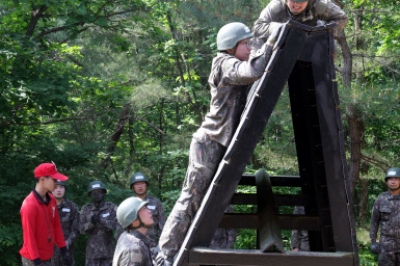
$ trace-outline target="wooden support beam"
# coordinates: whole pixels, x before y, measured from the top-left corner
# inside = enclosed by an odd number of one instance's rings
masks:
[[[350,252],[287,252],[283,254],[275,252],[271,253],[264,253],[257,250],[215,250],[204,248],[194,248],[189,251],[188,260],[190,265],[236,265],[269,266],[285,266],[289,265],[304,266],[353,266],[354,255]]]

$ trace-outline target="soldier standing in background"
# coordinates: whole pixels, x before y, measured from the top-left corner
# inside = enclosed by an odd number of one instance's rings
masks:
[[[73,245],[75,240],[79,235],[79,210],[76,204],[69,199],[65,198],[66,186],[66,181],[57,181],[56,187],[53,193],[57,203],[58,212],[60,217],[62,229],[63,231],[67,249],[69,250],[69,255],[74,265],[73,249]],[[65,266],[64,259],[63,259],[57,246],[56,245],[52,263],[55,266]]]
[[[370,226],[371,252],[375,254],[379,254],[378,261],[379,266],[400,266],[400,168],[395,167],[389,169],[385,177],[385,181],[387,184],[389,190],[379,195],[374,204],[372,211]],[[380,228],[380,241],[378,245],[377,241],[377,236],[378,228]]]
[[[292,251],[309,251],[310,249],[308,234],[308,231],[304,230],[292,230],[291,239],[291,243],[290,243]],[[294,214],[305,214],[305,211],[303,206],[295,206],[294,210]]]
[[[87,204],[82,207],[80,215],[80,233],[88,235],[86,250],[86,259],[85,266],[111,266],[116,242],[113,231],[116,229],[117,225],[116,212],[117,206],[110,202],[106,202],[104,198],[107,191],[105,185],[100,181],[94,181],[89,184],[87,192],[89,197],[92,199],[92,202]]]
[[[152,212],[152,216],[154,221],[154,226],[148,229],[147,233],[147,237],[151,239],[151,247],[156,247],[165,223],[165,216],[163,207],[161,201],[154,197],[147,195],[147,189],[149,185],[149,182],[146,176],[143,173],[140,172],[133,174],[130,180],[130,187],[134,192],[136,197],[140,198],[144,201],[148,202],[147,208]]]
[[[130,197],[122,202],[117,209],[117,218],[119,223],[125,230],[121,235],[118,240],[113,260],[113,266],[132,266],[136,265],[145,266],[152,266],[151,239],[147,237],[147,234],[154,224],[150,210],[145,206],[149,203],[137,197]]]

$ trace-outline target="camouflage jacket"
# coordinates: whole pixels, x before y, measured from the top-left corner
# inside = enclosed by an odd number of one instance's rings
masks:
[[[317,21],[323,21],[326,23],[336,23],[336,29],[343,29],[346,25],[348,21],[348,18],[344,11],[337,5],[329,0],[310,0],[308,6],[303,12],[298,15],[293,15],[290,11],[286,3],[286,0],[271,0],[268,4],[262,11],[259,17],[254,24],[253,30],[254,36],[263,39],[268,32],[271,22],[285,23],[291,19],[309,26],[317,26]]]
[[[150,248],[151,241],[148,237],[142,234],[136,230],[132,230],[123,232],[118,240],[114,255],[113,260],[112,266],[152,266],[152,256]]]
[[[76,204],[69,200],[64,198],[64,199],[61,204],[57,206],[60,218],[65,240],[68,246],[72,245],[75,240],[79,235],[79,210]]]
[[[161,201],[154,197],[150,196],[146,196],[145,201],[149,202],[147,206],[148,209],[152,212],[152,216],[154,221],[154,227],[148,229],[148,231],[146,235],[148,238],[152,240],[152,242],[150,246],[153,247],[157,246],[159,238],[164,227],[164,225],[166,220],[163,207]]]
[[[246,98],[248,90],[254,81],[258,80],[263,74],[273,49],[265,49],[268,47],[264,45],[261,49],[256,51],[252,50],[248,61],[241,61],[234,56],[226,53],[220,53],[213,59],[211,71],[208,81],[210,86],[211,99],[210,104],[210,111],[206,114],[205,119],[201,126],[194,135],[195,138],[197,134],[207,134],[212,140],[216,141],[222,145],[227,147],[239,122],[241,114],[244,108],[246,102]],[[200,140],[202,138],[197,136]]]
[[[375,201],[372,211],[370,226],[370,238],[376,240],[377,236],[378,229],[380,226],[381,239],[382,241],[382,237],[398,239],[400,240],[400,196],[394,196],[389,192],[384,192],[378,196],[378,197]]]
[[[79,224],[81,233],[88,235],[86,250],[86,258],[94,259],[105,258],[112,258],[113,256],[116,241],[114,237],[113,232],[117,226],[116,212],[117,206],[110,202],[104,202],[100,208],[97,208],[94,203],[90,203],[82,207],[80,215],[80,220]],[[95,225],[91,221],[91,216],[99,214],[100,219]]]

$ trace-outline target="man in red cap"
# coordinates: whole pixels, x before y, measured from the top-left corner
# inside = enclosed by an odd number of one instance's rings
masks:
[[[34,266],[38,265],[45,266],[51,266],[51,259],[53,255],[55,243],[59,247],[61,252],[65,258],[65,265],[72,266],[72,261],[68,255],[68,252],[64,238],[57,207],[56,201],[54,197],[50,192],[54,191],[58,180],[63,181],[68,180],[68,177],[58,172],[54,163],[43,163],[35,168],[34,173],[36,184],[34,189],[25,199],[22,204],[20,212],[21,216],[23,233],[23,245],[20,251],[22,259],[22,265],[27,266]]]

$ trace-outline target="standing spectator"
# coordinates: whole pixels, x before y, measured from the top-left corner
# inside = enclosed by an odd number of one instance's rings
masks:
[[[105,202],[105,195],[107,192],[105,185],[100,181],[94,181],[89,184],[87,192],[89,197],[92,199],[92,202],[85,205],[81,208],[80,220],[79,224],[81,233],[88,235],[86,250],[86,259],[85,266],[111,266],[116,242],[113,233],[117,226],[116,210],[117,206],[110,202]]]
[[[58,180],[56,187],[53,193],[57,203],[58,212],[60,217],[62,228],[65,240],[69,253],[74,265],[73,249],[74,251],[73,245],[75,240],[79,235],[79,210],[76,204],[69,199],[65,198],[66,186],[66,182]],[[60,251],[56,246],[55,251],[53,258],[53,266],[65,266],[64,261],[61,256]]]
[[[330,0],[271,0],[268,4],[262,11],[259,17],[254,24],[253,31],[255,37],[261,39],[265,42],[271,31],[274,22],[281,23],[285,23],[291,19],[303,24],[310,26],[318,26],[323,21],[328,24],[333,23],[335,24],[335,32],[339,29],[343,29],[346,25],[348,21],[348,18],[345,12],[337,5]]]
[[[291,243],[290,243],[292,251],[309,251],[310,249],[309,243],[308,232],[305,230],[292,230],[291,239]],[[305,211],[303,206],[295,206],[294,210],[294,214],[305,214]]]
[[[388,191],[381,194],[378,197],[375,201],[373,206],[370,227],[371,252],[375,254],[379,254],[378,261],[379,266],[400,266],[400,168],[395,167],[389,169],[385,177],[385,181],[388,187]],[[380,243],[377,242],[377,236],[378,228],[380,228]]]
[[[195,217],[212,179],[238,125],[246,102],[247,93],[252,83],[262,76],[272,53],[272,43],[268,42],[258,51],[251,50],[249,42],[253,35],[247,26],[239,22],[235,22],[222,26],[217,35],[217,47],[219,52],[213,60],[209,81],[211,97],[210,106],[210,111],[206,114],[205,119],[200,127],[193,135],[189,153],[189,163],[181,194],[167,220],[159,241],[160,255],[164,261],[165,265],[172,265],[191,223]]]
[[[132,266],[136,265],[145,266],[152,266],[151,241],[147,236],[147,234],[154,224],[150,210],[145,207],[149,203],[137,197],[130,197],[122,202],[117,209],[117,217],[118,221],[125,230],[119,238],[115,251],[112,266]]]
[[[149,185],[149,182],[146,176],[143,173],[140,172],[133,174],[130,180],[130,187],[134,192],[136,197],[140,198],[144,201],[148,202],[147,208],[152,212],[152,216],[154,221],[154,226],[150,228],[147,233],[147,237],[151,239],[151,247],[156,247],[158,243],[159,238],[164,226],[165,222],[165,217],[164,210],[162,204],[160,200],[154,197],[147,195],[147,189]]]
[[[54,191],[57,180],[67,181],[68,177],[58,172],[54,163],[42,163],[34,169],[34,175],[36,183],[34,190],[26,197],[22,204],[20,211],[22,223],[23,237],[23,245],[20,251],[22,259],[22,265],[27,266],[41,265],[42,266],[52,266],[51,262],[54,252],[54,245],[58,246],[65,260],[65,265],[72,265],[63,234],[55,198],[50,192]]]
[[[217,228],[217,229],[210,243],[209,248],[218,249],[233,249],[237,238],[237,234],[236,229],[232,228]],[[225,213],[234,213],[234,209],[233,205],[229,205],[226,210]]]

